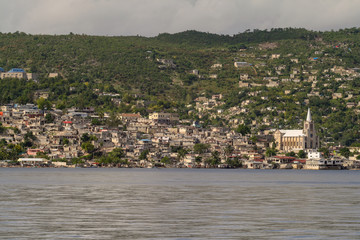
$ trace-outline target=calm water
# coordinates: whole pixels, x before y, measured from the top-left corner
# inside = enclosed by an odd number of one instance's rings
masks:
[[[284,170],[242,170],[200,169],[0,169],[0,239],[7,239],[360,239],[360,171],[306,171]]]

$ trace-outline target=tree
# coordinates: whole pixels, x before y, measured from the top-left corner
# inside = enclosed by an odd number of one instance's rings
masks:
[[[91,121],[92,126],[93,125],[97,125],[98,126],[103,124],[104,123],[97,118],[93,118]]]
[[[251,131],[249,127],[244,124],[239,125],[236,129],[236,133],[237,132],[244,136],[244,135],[252,133],[251,132]]]
[[[34,134],[30,131],[28,131],[24,136],[24,142],[22,143],[24,147],[32,147],[34,145],[34,141],[37,139],[35,135],[32,135]]]
[[[11,157],[9,157],[9,152],[5,149],[1,148],[0,151],[0,160],[7,160]]]
[[[234,147],[231,145],[229,144],[225,147],[224,151],[227,156],[232,154],[234,151]]]
[[[63,145],[68,145],[70,143],[69,139],[63,137],[62,139],[61,137],[61,141]]]
[[[81,148],[86,152],[89,153],[93,153],[95,150],[95,146],[89,142],[84,142],[81,144]]]
[[[109,166],[114,166],[122,164],[128,164],[128,163],[127,159],[124,160],[121,158],[125,157],[125,154],[123,149],[119,148],[114,148],[111,152],[106,155],[101,156],[98,160],[98,164],[99,163],[103,166],[105,165]]]
[[[9,149],[1,149],[1,151],[6,151],[6,159],[17,160],[19,154],[25,151],[24,147],[23,149],[23,144],[16,144],[9,143],[7,147]]]
[[[125,155],[125,154],[123,149],[121,148],[114,148],[109,154],[110,157],[114,159],[121,159],[126,156]]]
[[[228,158],[226,161],[226,163],[229,167],[234,168],[238,168],[242,167],[242,161],[237,157],[233,158]]]
[[[113,111],[110,115],[110,116],[106,121],[107,126],[112,127],[117,127],[121,124],[123,123],[121,121]]]
[[[7,141],[5,139],[1,139],[0,142],[0,147],[6,147],[7,145]]]
[[[212,163],[212,158],[210,157],[208,158],[206,158],[204,162],[205,162],[206,165],[210,165],[211,167]]]
[[[46,153],[42,152],[37,152],[36,155],[37,158],[42,158],[49,159],[49,157]]]
[[[0,123],[0,134],[5,132],[6,130],[6,128],[2,126],[2,123]]]
[[[122,99],[122,101],[126,103],[130,103],[133,99],[133,97],[127,93],[125,94],[124,95]]]
[[[90,135],[88,133],[84,133],[81,137],[81,141],[83,142],[87,142],[90,141]]]
[[[30,131],[28,131],[24,136],[24,138],[25,140],[30,139],[28,140],[33,140],[33,141],[37,139],[35,135],[32,135],[34,134]]]
[[[276,155],[276,150],[273,148],[267,148],[265,154],[266,157],[271,157]]]
[[[178,153],[177,156],[177,157],[179,161],[185,157],[185,155],[189,152],[185,149],[181,148],[177,153]]]
[[[325,158],[329,158],[330,157],[330,153],[328,148],[324,147],[322,147],[317,150],[322,153],[322,154]]]
[[[257,136],[251,136],[249,139],[249,140],[251,143],[252,144],[256,144],[256,143],[258,140]]]
[[[291,151],[292,152],[289,152],[285,154],[286,156],[295,157],[296,156],[295,152]],[[302,151],[302,150],[301,149],[301,151]]]
[[[93,135],[89,135],[88,133],[84,133],[81,137],[81,141],[84,142],[96,141],[97,139],[97,137]]]
[[[189,74],[183,79],[183,83],[187,84],[185,85],[190,85],[199,78],[198,77],[198,76],[193,74]]]
[[[211,158],[209,160],[210,165],[214,167],[220,164],[221,163],[220,154],[218,151],[213,151],[211,154]]]
[[[345,157],[348,158],[349,158],[350,154],[351,154],[349,148],[345,147],[340,149],[340,154]]]
[[[170,164],[171,163],[171,159],[167,156],[166,156],[161,159],[161,163],[166,164]]]
[[[111,161],[109,157],[107,156],[101,156],[98,160],[97,158],[97,163],[101,164],[101,166],[105,166],[109,165]]]
[[[210,147],[210,146],[211,145],[202,143],[198,143],[194,145],[193,148],[195,153],[198,154],[202,154],[208,151]]]
[[[302,150],[300,150],[297,155],[298,155],[299,158],[306,158],[306,153]]]
[[[85,161],[79,158],[73,158],[70,160],[72,165],[74,165],[83,164],[84,162]]]
[[[51,104],[48,100],[43,98],[39,98],[37,101],[38,107],[39,109],[43,110],[47,109],[45,110],[50,110],[51,108]]]
[[[142,151],[139,157],[140,160],[146,160],[147,158],[147,156],[150,151],[149,150],[145,150],[143,151]]]
[[[227,160],[230,154],[231,155],[234,151],[234,147],[232,145],[228,144],[225,148],[224,151],[226,159]]]
[[[45,123],[53,123],[55,119],[55,116],[53,114],[49,113],[47,113],[45,117]]]

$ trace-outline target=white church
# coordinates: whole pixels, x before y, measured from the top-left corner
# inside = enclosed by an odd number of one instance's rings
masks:
[[[311,115],[310,109],[309,107],[306,120],[304,123],[304,128],[299,130],[276,130],[274,133],[274,137],[276,145],[276,149],[280,151],[289,152],[293,151],[294,152],[298,152],[302,150],[306,151],[312,149],[319,149],[319,138],[316,133],[316,131]]]

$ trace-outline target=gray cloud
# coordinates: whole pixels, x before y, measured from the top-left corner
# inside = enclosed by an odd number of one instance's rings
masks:
[[[266,29],[280,27],[303,27],[314,30],[327,30],[351,27],[358,27],[360,16],[357,11],[360,7],[360,1],[356,0],[235,0],[93,0],[10,0],[0,0],[0,32],[11,32],[20,31],[34,34],[38,33],[45,34],[66,34],[70,32],[97,35],[134,35],[153,36],[165,32],[173,33],[191,29],[201,31],[225,34],[235,34],[251,28]]]

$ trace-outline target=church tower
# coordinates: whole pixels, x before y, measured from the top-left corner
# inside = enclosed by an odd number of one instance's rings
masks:
[[[316,133],[315,125],[314,124],[311,115],[310,107],[308,110],[306,121],[304,123],[304,127],[303,132],[305,136],[305,149],[318,149],[319,147],[319,139]]]

